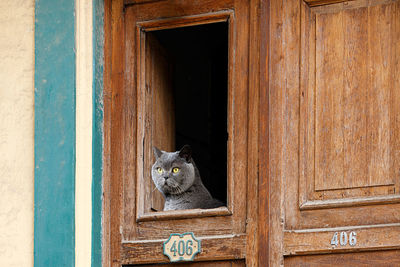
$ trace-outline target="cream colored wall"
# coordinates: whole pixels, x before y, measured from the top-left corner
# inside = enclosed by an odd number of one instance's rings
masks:
[[[34,192],[34,0],[0,0],[0,7],[0,147],[0,266],[33,266]]]
[[[91,265],[91,244],[92,200],[91,202],[92,190],[91,186],[92,180],[92,81],[92,53],[93,49],[92,40],[92,1],[82,0],[76,0],[75,4],[76,10],[76,108],[76,161],[75,184],[75,267],[86,267]]]

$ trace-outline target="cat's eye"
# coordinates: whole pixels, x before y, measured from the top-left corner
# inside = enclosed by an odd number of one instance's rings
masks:
[[[176,167],[175,166],[172,170],[173,173],[178,173],[180,170],[180,168]]]
[[[155,170],[157,170],[157,172],[161,174],[162,172],[163,174],[163,169],[160,167],[159,167]]]

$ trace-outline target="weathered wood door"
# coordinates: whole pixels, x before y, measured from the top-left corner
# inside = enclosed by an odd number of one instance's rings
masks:
[[[104,192],[104,232],[103,261],[105,266],[112,266],[168,263],[162,252],[162,243],[173,233],[193,232],[202,242],[202,251],[189,266],[400,266],[400,4],[400,0],[356,0],[352,1],[330,0],[267,0],[263,1],[225,0],[210,1],[204,0],[105,0],[105,31]],[[149,175],[149,166],[152,161],[151,146],[160,145],[173,150],[174,118],[166,115],[174,110],[168,71],[169,58],[154,36],[155,31],[217,23],[228,24],[227,115],[227,149],[226,206],[211,210],[189,210],[163,213],[159,195],[155,196]],[[164,134],[154,130],[155,122],[164,126]],[[153,104],[157,101],[167,103],[162,109]]]
[[[191,232],[201,241],[201,252],[194,258],[194,262],[183,266],[233,266],[256,265],[258,260],[257,215],[258,200],[257,175],[258,92],[259,66],[258,1],[226,0],[209,1],[205,0],[188,1],[178,0],[111,0],[105,2],[105,67],[104,156],[105,160],[104,183],[103,266],[123,266],[168,263],[169,259],[163,253],[163,244],[173,232],[181,234]],[[162,200],[155,194],[150,175],[150,168],[154,161],[152,147],[157,145],[164,150],[175,151],[175,115],[174,101],[178,98],[173,91],[169,69],[174,60],[168,53],[173,51],[178,61],[177,49],[169,48],[172,40],[167,36],[172,30],[189,28],[222,23],[227,32],[220,35],[226,37],[226,65],[222,64],[222,70],[213,72],[213,68],[221,68],[219,63],[200,59],[185,67],[192,68],[194,64],[204,64],[204,69],[197,65],[197,70],[213,81],[215,73],[226,74],[212,90],[220,90],[219,85],[226,84],[226,110],[221,110],[226,114],[222,148],[226,149],[226,172],[225,192],[221,195],[226,196],[226,206],[214,209],[198,209],[174,211],[162,211]],[[195,59],[202,48],[195,44],[192,52]],[[211,47],[220,48],[220,44]],[[176,63],[177,68],[183,67]]]
[[[400,266],[400,57],[400,0],[317,1],[297,0],[282,1],[270,0],[271,49],[270,66],[270,161],[269,168],[271,221],[270,226],[270,266],[386,266]]]

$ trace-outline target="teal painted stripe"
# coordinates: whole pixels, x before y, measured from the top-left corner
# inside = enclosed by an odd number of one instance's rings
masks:
[[[93,53],[94,57],[93,66],[93,85],[94,87],[93,102],[94,111],[93,116],[93,144],[92,167],[93,171],[92,188],[92,252],[91,261],[92,267],[101,267],[102,263],[102,195],[103,147],[103,70],[104,54],[103,50],[104,46],[104,0],[93,0]]]
[[[75,33],[75,0],[36,0],[35,5],[35,193],[34,236],[34,267],[65,266],[75,266],[75,167]]]

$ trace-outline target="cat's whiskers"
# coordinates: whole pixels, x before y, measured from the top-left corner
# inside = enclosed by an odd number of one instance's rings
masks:
[[[177,188],[178,194],[182,194],[184,192],[180,185],[178,185]]]
[[[175,186],[171,187],[171,189],[173,194],[177,194],[177,188],[178,187]]]
[[[183,193],[183,191],[180,185],[176,181],[172,180],[169,182],[171,183],[170,186],[172,192],[170,193],[177,195]]]

